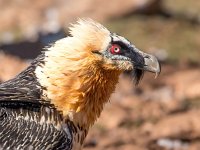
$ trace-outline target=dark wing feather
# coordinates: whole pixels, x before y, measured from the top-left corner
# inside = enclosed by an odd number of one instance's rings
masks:
[[[61,113],[57,111],[53,105],[46,101],[41,98],[43,88],[38,82],[34,73],[36,66],[42,65],[44,56],[40,55],[28,68],[13,79],[6,82],[0,84],[0,149],[10,149],[8,150],[17,149],[29,149],[46,150],[50,149],[54,150],[71,150],[72,146],[72,134],[70,129],[70,125],[63,127],[62,126],[62,117]],[[59,124],[61,127],[58,128]]]
[[[70,132],[67,133],[62,130],[62,127],[60,130],[55,127],[55,125],[60,123],[61,119],[62,119],[58,112],[54,108],[43,105],[37,101],[37,103],[21,101],[19,100],[14,100],[8,101],[8,99],[4,100],[3,101],[0,96],[0,149],[37,149],[41,150],[45,149],[60,149],[71,150],[72,142],[71,138],[72,136]],[[46,123],[48,119],[53,123]],[[3,95],[4,98],[8,96]],[[12,95],[11,97],[13,97],[13,93]]]

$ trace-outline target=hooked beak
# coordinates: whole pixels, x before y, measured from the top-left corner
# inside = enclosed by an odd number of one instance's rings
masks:
[[[156,57],[152,55],[144,53],[143,52],[144,64],[143,68],[140,69],[144,69],[142,70],[147,71],[152,72],[156,74],[155,78],[160,74],[161,70],[160,64],[159,63]]]
[[[145,53],[141,51],[136,48],[134,49],[135,51],[138,55],[135,55],[139,57],[136,57],[140,59],[135,59],[134,64],[135,64],[135,68],[138,69],[145,71],[148,71],[156,74],[155,78],[160,74],[161,70],[160,64],[159,63],[156,57],[152,55]]]

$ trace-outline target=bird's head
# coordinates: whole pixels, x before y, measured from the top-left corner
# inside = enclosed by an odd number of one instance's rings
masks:
[[[144,71],[149,71],[158,74],[160,73],[160,67],[156,58],[139,50],[125,38],[114,33],[112,33],[100,24],[90,19],[80,20],[75,24],[70,27],[70,35],[67,37],[59,40],[45,51],[44,64],[37,67],[35,72],[39,82],[44,87],[44,96],[51,100],[52,103],[67,116],[73,116],[73,121],[75,119],[84,124],[93,124],[99,115],[103,108],[103,104],[107,102],[112,92],[113,92],[118,81],[119,74],[128,71],[132,71],[137,84]]]
[[[91,51],[90,52],[90,55],[94,55],[94,59],[96,56],[96,60],[100,62],[101,66],[103,69],[108,70],[118,70],[123,72],[130,71],[133,76],[136,80],[136,84],[138,83],[142,76],[144,71],[148,71],[151,72],[156,73],[156,77],[160,72],[160,66],[158,61],[155,56],[145,53],[136,48],[134,44],[133,44],[125,38],[115,33],[112,33],[100,24],[89,19],[87,20],[80,20],[79,19],[78,24],[73,25],[71,28],[71,35],[80,39],[84,39],[82,42],[86,44],[87,50]]]

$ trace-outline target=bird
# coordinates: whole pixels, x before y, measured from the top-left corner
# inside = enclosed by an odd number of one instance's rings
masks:
[[[23,149],[38,150],[82,150],[84,142],[90,128],[100,116],[104,106],[109,100],[110,96],[114,91],[120,75],[125,72],[129,72],[135,84],[139,83],[145,71],[156,73],[156,77],[160,72],[160,64],[156,57],[140,50],[127,39],[115,33],[111,32],[101,24],[89,18],[78,19],[78,20],[70,25],[69,30],[69,35],[56,41],[45,48],[38,57],[34,59],[28,67],[14,78],[0,84],[0,149],[15,149],[19,150]]]

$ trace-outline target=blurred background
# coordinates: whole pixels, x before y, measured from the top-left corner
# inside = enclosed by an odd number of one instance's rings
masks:
[[[102,23],[113,32],[115,32],[127,38],[139,48],[144,51],[155,54],[162,64],[162,72],[158,78],[154,80],[154,74],[146,73],[143,79],[136,88],[126,76],[121,76],[115,92],[111,98],[111,102],[107,104],[100,118],[90,131],[85,144],[85,150],[145,150],[200,150],[200,45],[200,1],[194,0],[93,0],[0,0],[0,83],[13,77],[26,67],[40,52],[44,47],[58,39],[63,37],[68,34],[67,28],[70,22],[74,22],[77,18],[86,17],[90,17]]]

